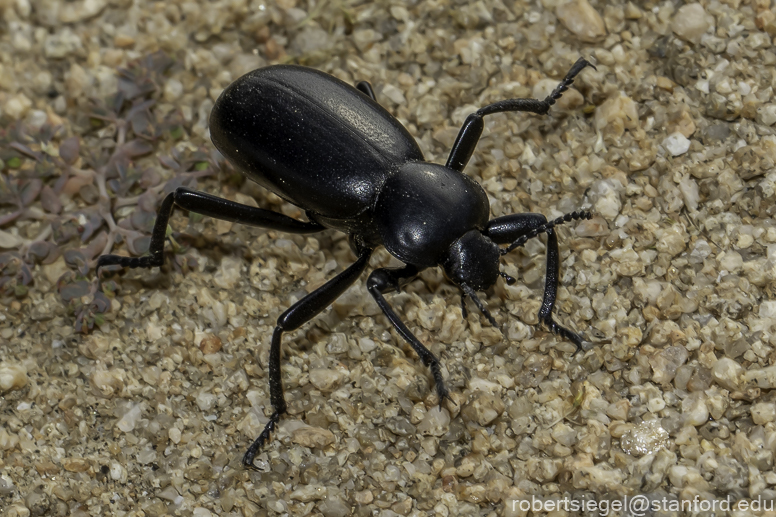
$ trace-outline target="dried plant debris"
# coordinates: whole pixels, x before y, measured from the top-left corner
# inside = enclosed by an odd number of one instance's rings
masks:
[[[10,250],[0,254],[0,292],[5,296],[25,297],[35,264],[51,264],[62,259],[67,270],[56,281],[57,290],[74,315],[75,331],[87,332],[102,321],[102,314],[110,309],[109,297],[115,296],[117,283],[109,283],[100,288],[93,273],[97,258],[122,244],[129,254],[137,256],[147,252],[158,200],[179,186],[195,187],[198,179],[216,174],[224,164],[214,152],[170,146],[189,130],[179,113],[173,111],[161,116],[155,109],[165,73],[175,62],[163,53],[154,53],[118,71],[118,91],[108,98],[94,101],[88,113],[75,128],[80,134],[66,137],[63,127],[44,126],[29,132],[23,123],[13,123],[4,129],[0,138],[0,158],[2,162],[2,182],[0,186],[0,229],[15,223],[19,232],[0,231],[0,248]],[[165,143],[170,153],[154,156]]]

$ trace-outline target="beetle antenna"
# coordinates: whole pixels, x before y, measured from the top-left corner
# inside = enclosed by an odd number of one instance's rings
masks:
[[[504,278],[508,285],[512,285],[515,284],[516,280],[515,278],[511,276],[504,272],[499,272],[499,275]]]
[[[556,226],[575,220],[592,219],[592,211],[582,210],[568,213],[554,220],[533,229],[516,240],[506,248],[501,249],[500,254],[504,255],[523,245],[529,240],[543,233],[546,233],[550,231]]]
[[[470,287],[464,283],[459,285],[463,291],[464,291],[465,295],[469,296],[478,308],[488,320],[494,327],[498,328],[498,324],[483,303],[478,297],[475,291]]]

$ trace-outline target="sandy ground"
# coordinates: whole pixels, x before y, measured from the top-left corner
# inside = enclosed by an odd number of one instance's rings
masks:
[[[3,183],[0,187],[0,287],[0,507],[6,515],[382,515],[526,515],[520,500],[561,504],[558,515],[574,514],[572,504],[625,504],[619,515],[675,515],[680,502],[728,503],[717,514],[749,515],[751,504],[774,504],[776,300],[776,155],[774,81],[776,18],[768,0],[684,3],[438,1],[387,3],[222,0],[208,3],[86,0],[2,1],[0,72]],[[109,276],[104,296],[95,297],[94,260],[101,252],[141,253],[161,195],[180,183],[301,218],[302,211],[240,178],[213,150],[206,121],[214,101],[230,81],[259,66],[290,62],[313,66],[349,82],[371,81],[379,101],[415,136],[428,161],[444,163],[462,122],[476,108],[505,98],[545,96],[581,55],[593,61],[547,117],[507,113],[488,116],[483,136],[465,172],[483,185],[491,201],[491,217],[531,211],[551,217],[589,208],[596,217],[560,227],[561,269],[556,319],[590,339],[585,352],[536,326],[544,279],[544,236],[503,258],[501,269],[519,280],[481,293],[500,327],[496,329],[471,305],[463,318],[458,289],[434,268],[388,300],[421,341],[440,357],[453,400],[439,405],[430,374],[381,314],[360,280],[319,317],[283,339],[283,379],[290,411],[250,471],[239,460],[271,415],[267,374],[269,338],[280,313],[355,260],[342,233],[294,236],[175,213],[171,223],[177,253],[166,268]],[[371,258],[371,268],[400,264],[382,249]]]

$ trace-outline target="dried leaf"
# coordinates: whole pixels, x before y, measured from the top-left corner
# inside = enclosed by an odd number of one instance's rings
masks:
[[[59,150],[59,155],[67,165],[73,165],[78,159],[80,148],[80,141],[77,135],[64,140],[61,144]]]
[[[13,221],[21,215],[24,211],[22,208],[13,212],[0,216],[0,226],[2,226]]]
[[[121,153],[130,158],[134,158],[152,153],[154,149],[152,145],[145,141],[140,139],[135,139],[121,146]]]
[[[166,168],[174,170],[178,170],[180,167],[179,163],[173,157],[167,156],[161,156],[159,159],[160,163]]]
[[[20,192],[20,199],[23,206],[28,206],[33,203],[38,196],[42,188],[43,184],[40,179],[35,178],[24,182],[21,187]]]
[[[92,183],[88,183],[80,187],[78,192],[80,197],[89,205],[95,204],[99,199],[99,191],[97,187]]]
[[[134,228],[142,232],[150,233],[153,228],[155,217],[155,213],[151,212],[146,212],[138,207],[130,216],[130,220]]]
[[[83,255],[89,260],[94,259],[104,249],[108,239],[107,232],[103,231],[94,238],[90,244],[86,247],[82,249]]]
[[[27,146],[19,142],[14,142],[9,145],[9,147],[33,159],[38,160],[41,158],[39,153],[33,150]]]
[[[84,280],[67,284],[59,288],[60,297],[66,302],[70,302],[72,300],[80,298],[89,294],[90,288],[89,283]]]
[[[157,185],[161,182],[161,176],[156,169],[147,169],[142,172],[140,180],[139,185],[143,190],[147,190]]]
[[[0,230],[0,248],[7,249],[11,249],[18,248],[23,243],[23,239],[17,235],[14,235],[8,232]]]
[[[158,196],[155,192],[151,191],[147,191],[139,196],[137,204],[138,208],[147,212],[155,212],[158,200]]]
[[[102,217],[99,213],[94,212],[94,213],[89,214],[89,218],[86,224],[82,228],[81,241],[84,242],[88,241],[92,236],[102,225],[104,221]]]
[[[40,196],[41,202],[45,211],[54,214],[59,214],[62,210],[62,204],[57,195],[52,188],[47,185],[44,185],[41,191]]]
[[[51,243],[43,241],[39,241],[30,245],[27,254],[28,260],[30,260],[34,263],[42,263],[56,247]]]
[[[97,291],[94,296],[94,300],[92,301],[91,306],[96,313],[103,313],[108,311],[111,305],[110,301],[103,292]]]
[[[150,247],[151,235],[141,235],[136,237],[130,238],[127,239],[127,246],[131,253],[136,256],[142,255],[148,251]]]

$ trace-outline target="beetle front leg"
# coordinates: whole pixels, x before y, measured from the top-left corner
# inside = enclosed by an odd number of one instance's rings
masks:
[[[326,229],[317,223],[300,221],[275,212],[234,202],[208,194],[183,187],[180,187],[165,197],[157,215],[152,234],[148,255],[141,257],[130,257],[115,255],[104,255],[99,258],[96,269],[99,277],[99,269],[104,266],[115,265],[132,268],[139,268],[161,267],[164,262],[164,243],[169,219],[176,206],[185,210],[219,219],[275,230],[299,234],[314,233]]]
[[[450,397],[442,376],[440,362],[412,333],[393,310],[384,298],[383,294],[399,290],[400,282],[418,275],[418,268],[409,265],[399,269],[378,269],[372,272],[367,281],[367,288],[382,311],[396,330],[407,343],[411,345],[426,366],[430,368],[433,376],[440,403],[445,399]]]
[[[269,357],[269,374],[270,400],[274,410],[267,424],[259,436],[250,446],[243,457],[243,466],[252,467],[254,459],[257,453],[269,438],[280,418],[287,410],[283,391],[280,362],[281,356],[281,339],[283,332],[295,330],[316,316],[338,298],[348,287],[354,283],[367,266],[372,250],[367,248],[360,253],[359,259],[334,278],[296,303],[282,314],[278,319],[272,336]]]
[[[490,114],[502,112],[528,112],[543,115],[547,113],[553,104],[557,101],[573,82],[574,78],[586,67],[596,68],[584,58],[579,58],[556,88],[544,100],[520,98],[500,101],[481,108],[468,116],[457,137],[445,166],[462,172],[471,157],[483,131],[484,127],[483,117]]]
[[[491,220],[483,233],[498,244],[512,243],[509,247],[501,251],[507,252],[522,244],[528,239],[537,236],[541,233],[546,233],[548,237],[547,244],[546,272],[544,294],[542,303],[538,316],[539,322],[544,324],[553,333],[574,343],[578,351],[582,350],[582,346],[585,341],[582,336],[563,327],[553,320],[552,313],[558,292],[560,259],[557,234],[553,227],[561,223],[576,219],[587,219],[591,216],[590,212],[574,212],[550,222],[541,214],[530,213],[509,215]]]

